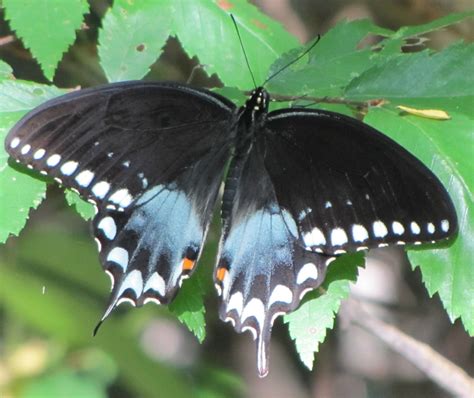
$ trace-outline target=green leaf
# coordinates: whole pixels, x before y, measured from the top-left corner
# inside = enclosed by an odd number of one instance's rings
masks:
[[[66,190],[65,195],[68,204],[74,208],[85,220],[89,220],[93,218],[95,214],[95,209],[93,205],[82,199],[80,197],[78,194],[70,190]]]
[[[80,28],[83,21],[83,14],[88,13],[88,4],[86,0],[70,0],[66,1],[60,0],[3,0],[3,5],[5,9],[6,19],[10,21],[10,26],[22,40],[24,44],[38,61],[46,77],[52,82],[57,65],[63,54],[74,41],[75,37],[75,30]]]
[[[197,338],[202,343],[205,337],[205,308],[203,300],[202,282],[198,276],[199,275],[195,275],[189,280],[184,282],[177,296],[169,306],[169,310],[175,314],[181,322],[185,324],[188,328]]]
[[[22,398],[56,397],[65,396],[72,396],[94,398],[105,398],[108,396],[106,390],[107,386],[99,383],[91,377],[80,374],[71,370],[62,370],[52,374],[48,374],[34,380],[28,384],[21,394]]]
[[[0,80],[7,79],[11,79],[13,76],[13,71],[9,64],[1,60],[0,61]]]
[[[432,21],[428,23],[419,25],[411,26],[405,26],[401,28],[391,35],[390,39],[393,40],[401,39],[405,39],[421,35],[445,28],[449,26],[460,22],[470,17],[472,18],[474,15],[474,11],[470,10],[471,11],[467,11],[459,13],[453,13]]]
[[[187,53],[192,56],[196,55],[209,74],[216,73],[225,85],[232,86],[247,90],[253,87],[252,82],[235,28],[230,17],[230,12],[234,15],[250,65],[257,84],[262,84],[266,77],[270,66],[281,53],[297,45],[296,39],[283,29],[281,25],[263,14],[253,5],[241,1],[230,2],[226,1],[192,2],[185,0],[174,0],[173,4],[175,8],[172,17],[175,33]]]
[[[284,316],[284,322],[289,324],[289,332],[291,337],[295,342],[296,348],[302,362],[311,370],[314,362],[315,354],[319,349],[319,344],[324,341],[328,329],[333,329],[335,316],[339,309],[342,300],[348,297],[350,282],[355,281],[357,277],[357,267],[363,265],[364,261],[364,257],[362,253],[348,254],[339,258],[330,265],[326,278],[322,286],[325,291],[323,294],[318,293],[321,289],[312,292],[307,295],[312,298],[305,302],[294,312]]]
[[[172,34],[177,36],[186,52],[191,56],[197,56],[209,74],[217,73],[225,84],[247,89],[253,85],[248,68],[242,68],[245,62],[238,38],[228,12],[227,3],[236,17],[246,51],[257,82],[263,82],[269,66],[281,52],[286,51],[297,43],[295,38],[290,35],[277,23],[259,12],[257,8],[244,2],[229,3],[221,2],[192,2],[185,0],[165,0],[158,2],[150,0],[132,3],[124,0],[114,2],[113,8],[106,15],[99,39],[100,44],[99,51],[101,62],[109,81],[139,79],[147,73],[150,65],[158,58],[168,37]]]
[[[30,209],[37,208],[45,196],[46,186],[44,178],[22,166],[11,166],[8,162],[8,156],[2,144],[0,150],[0,243],[5,242],[9,235],[18,235],[24,226],[28,218]],[[4,142],[7,133],[26,111],[31,109],[48,99],[58,95],[61,91],[56,88],[27,82],[8,80],[2,80],[0,84],[0,142]],[[31,178],[34,174],[38,178]]]
[[[474,257],[474,215],[472,210],[474,203],[474,170],[471,162],[474,145],[474,122],[466,116],[459,114],[452,114],[452,119],[447,121],[437,121],[408,115],[401,118],[395,110],[387,109],[372,109],[364,121],[385,133],[411,152],[427,165],[436,174],[448,191],[455,205],[460,225],[459,234],[453,245],[449,248],[418,251],[410,251],[409,256],[414,266],[420,265],[424,282],[430,295],[438,293],[452,321],[460,316],[469,333],[474,335],[474,314],[473,310],[474,284],[474,269],[471,262]]]
[[[369,48],[357,49],[358,44],[370,33],[384,33],[388,31],[375,26],[367,20],[359,20],[350,22],[341,22],[325,34],[311,52],[307,59],[303,59],[280,73],[276,79],[269,81],[268,88],[270,92],[283,94],[306,95],[322,97],[327,96],[338,96],[342,95],[344,87],[368,68],[380,61],[378,55]],[[274,73],[297,58],[304,50],[296,48],[283,56],[271,67],[270,74]]]
[[[377,98],[382,98],[388,100],[395,105],[406,105],[418,108],[434,107],[451,112],[464,113],[471,116],[474,108],[474,49],[474,44],[457,43],[438,53],[433,53],[427,50],[419,53],[412,53],[389,59],[385,62],[368,70],[349,84],[345,91],[345,95],[348,99],[359,100],[367,100]]]
[[[10,235],[18,235],[24,227],[29,216],[30,209],[37,208],[44,198],[46,191],[46,184],[42,180],[31,179],[31,173],[25,173],[25,169],[22,167],[22,174],[8,165],[8,155],[4,150],[2,145],[0,149],[0,243],[4,243]],[[18,114],[12,114],[8,115],[0,113],[0,141],[3,142],[7,133],[10,128],[18,118]]]
[[[12,167],[8,165],[8,156],[1,144],[0,151],[0,243],[5,242],[10,235],[18,235],[23,228],[29,216],[30,209],[38,207],[45,196],[46,186],[44,181],[31,179],[31,171],[25,172],[27,169],[21,166],[15,166],[23,172],[19,172]],[[22,114],[17,112],[15,113],[0,113],[0,142],[3,142],[9,130]]]
[[[16,80],[4,80],[0,82],[0,114],[12,112],[26,112],[36,107],[46,101],[57,96],[67,92],[67,90],[62,90],[54,86],[44,85],[26,81]]]
[[[149,68],[161,54],[163,46],[171,33],[170,7],[173,7],[171,2],[167,1],[142,0],[134,2],[123,0],[116,0],[105,16],[99,34],[99,46],[98,50],[102,66],[109,82],[140,79],[147,74]]]
[[[212,241],[208,241],[200,259],[198,267],[189,280],[185,280],[177,296],[169,306],[169,310],[177,316],[180,321],[186,325],[189,329],[198,339],[202,343],[205,337],[205,313],[204,298],[208,289],[208,284],[206,281],[212,280],[212,267],[209,267],[209,263],[213,265],[217,249],[217,240]]]

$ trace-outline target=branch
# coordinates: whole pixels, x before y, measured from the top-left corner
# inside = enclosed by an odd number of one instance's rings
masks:
[[[366,310],[361,302],[354,299],[350,299],[346,302],[347,306],[344,315],[348,317],[351,322],[374,335],[387,344],[393,351],[397,352],[409,361],[419,369],[438,385],[456,397],[471,398],[474,396],[474,379],[469,376],[463,369],[456,365],[434,350],[430,346],[415,339],[393,326],[388,324],[372,315]]]
[[[0,46],[2,46],[10,43],[14,41],[15,41],[15,37],[12,35],[8,35],[6,36],[0,37]]]
[[[296,96],[276,94],[271,93],[271,99],[278,102],[290,102],[294,101],[303,100],[311,102],[315,104],[320,103],[336,104],[340,104],[359,109],[366,109],[370,107],[374,107],[381,106],[387,103],[387,101],[383,99],[371,99],[364,101],[352,100],[341,97],[315,97],[303,95],[304,96]],[[248,96],[252,94],[250,91],[245,91],[244,94]]]

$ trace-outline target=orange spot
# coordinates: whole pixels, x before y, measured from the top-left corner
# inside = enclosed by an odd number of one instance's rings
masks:
[[[226,11],[234,7],[234,5],[230,2],[226,0],[219,0],[217,3],[218,6],[222,9]]]
[[[216,278],[221,282],[222,282],[226,274],[227,270],[226,268],[222,267],[220,269],[219,267],[216,273]]]
[[[185,271],[189,271],[193,269],[195,262],[185,257],[182,263],[182,270]]]

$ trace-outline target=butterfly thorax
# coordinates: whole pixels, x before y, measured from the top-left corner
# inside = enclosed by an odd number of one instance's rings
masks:
[[[265,122],[268,111],[270,97],[268,92],[262,87],[259,87],[252,91],[251,95],[246,102],[244,107],[241,108],[241,113],[240,118],[243,119],[248,130],[252,130],[257,129]]]
[[[258,132],[261,131],[265,123],[269,105],[269,93],[262,87],[258,87],[253,91],[243,107],[240,108],[238,118],[236,140],[231,162],[226,180],[222,204],[222,217],[224,221],[228,220],[231,208],[232,208],[243,167],[252,148]]]

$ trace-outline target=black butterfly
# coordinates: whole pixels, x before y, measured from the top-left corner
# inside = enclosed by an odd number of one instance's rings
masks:
[[[329,263],[342,253],[392,245],[418,244],[446,239],[457,232],[457,221],[453,204],[440,182],[422,163],[392,140],[359,121],[333,112],[305,109],[284,109],[268,113],[269,95],[263,87],[255,89],[243,108],[238,108],[226,98],[211,92],[176,83],[134,81],[113,84],[70,93],[49,101],[27,114],[11,131],[6,140],[6,149],[14,159],[55,179],[96,205],[97,213],[93,221],[93,233],[98,243],[101,263],[112,280],[111,299],[103,319],[121,302],[128,301],[137,306],[150,302],[165,304],[172,300],[183,280],[193,273],[201,252],[226,166],[230,158],[222,204],[223,228],[214,276],[220,300],[220,318],[232,323],[237,332],[249,330],[257,341],[257,367],[261,377],[268,373],[268,347],[274,318],[296,309],[306,292],[321,285]]]

